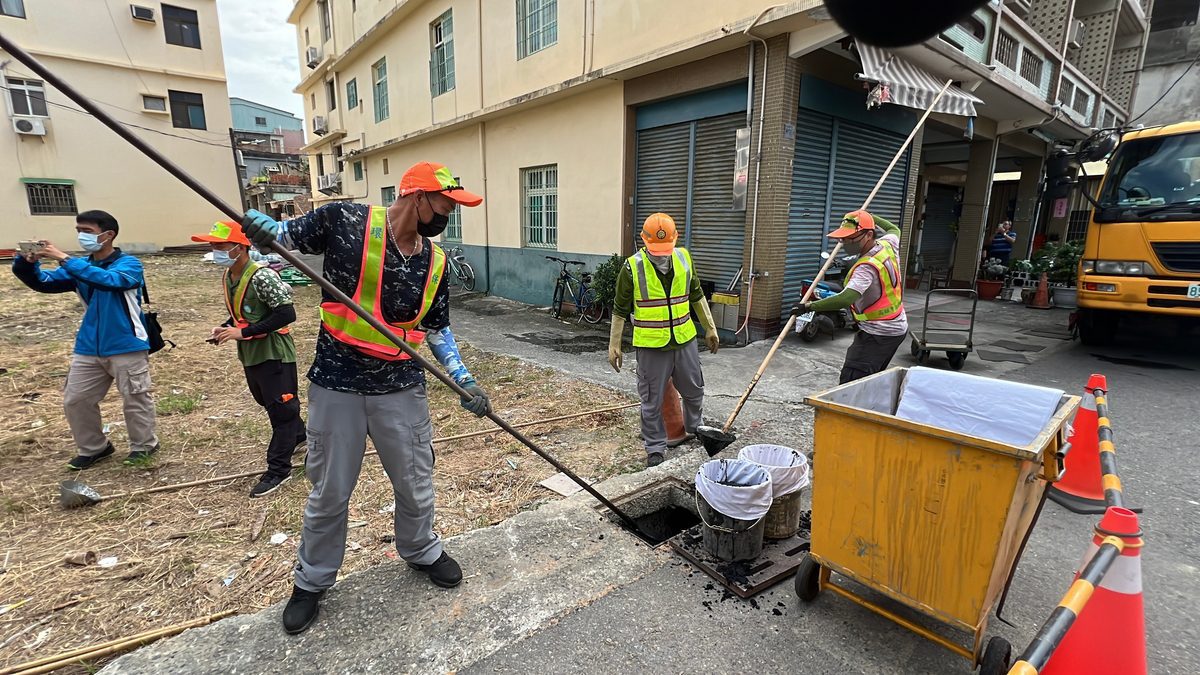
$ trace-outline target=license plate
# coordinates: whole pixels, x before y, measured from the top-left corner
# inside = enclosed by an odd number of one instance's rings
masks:
[[[1200,299],[1200,283],[1189,284],[1187,291],[1187,297],[1190,299]]]

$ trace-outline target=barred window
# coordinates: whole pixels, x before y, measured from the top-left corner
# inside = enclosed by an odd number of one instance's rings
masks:
[[[557,248],[557,164],[521,169],[523,242],[526,247],[543,248]]]
[[[522,59],[557,43],[557,0],[516,0],[517,20],[518,59]]]
[[[1044,63],[1042,59],[1028,50],[1023,50],[1021,57],[1021,66],[1020,73],[1021,77],[1032,84],[1040,86],[1042,79],[1042,74]]]
[[[431,37],[430,77],[431,81],[431,95],[435,97],[455,89],[454,51],[453,46],[453,23],[452,10],[448,10],[430,25]]]
[[[69,184],[28,182],[25,184],[31,215],[74,215],[78,213],[76,199],[73,185]]]
[[[998,39],[996,54],[996,61],[1013,71],[1017,70],[1018,47],[1018,43],[1015,37],[1001,29]]]
[[[443,239],[448,241],[461,242],[462,237],[461,205],[456,204],[454,208],[449,215],[447,227],[444,233]]]

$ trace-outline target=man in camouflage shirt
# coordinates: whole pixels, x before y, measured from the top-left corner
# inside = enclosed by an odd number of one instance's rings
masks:
[[[222,326],[213,328],[208,342],[221,345],[232,339],[237,342],[238,356],[243,366],[249,388],[256,402],[266,410],[272,427],[272,437],[267,449],[267,470],[249,493],[252,498],[262,497],[272,493],[292,477],[292,457],[297,447],[305,442],[305,428],[300,409],[295,345],[287,327],[296,320],[290,289],[273,269],[251,261],[250,244],[239,223],[222,221],[214,224],[209,233],[193,235],[191,240],[210,244],[214,263],[228,270],[223,276],[222,289],[229,318]]]
[[[395,499],[394,526],[397,551],[412,569],[426,573],[435,585],[450,588],[462,582],[462,572],[433,530],[434,510],[432,430],[423,370],[389,340],[327,294],[321,306],[322,324],[310,378],[307,474],[314,484],[306,508],[292,595],[282,617],[285,630],[294,634],[306,630],[317,617],[321,595],[333,585],[344,556],[349,501],[359,474],[368,435],[393,485]],[[477,206],[483,199],[464,190],[445,166],[423,162],[411,167],[402,177],[395,203],[382,207],[351,203],[333,203],[281,225],[258,211],[250,211],[243,222],[249,238],[262,248],[275,241],[308,254],[324,254],[324,277],[417,350],[424,341],[453,379],[473,396],[462,400],[462,406],[480,417],[490,411],[489,400],[463,364],[449,324],[449,297],[445,273],[445,253],[428,238],[441,234],[455,205]]]

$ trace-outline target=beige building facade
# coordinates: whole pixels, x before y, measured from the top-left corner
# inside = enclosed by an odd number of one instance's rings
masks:
[[[418,160],[443,162],[486,201],[453,217],[446,243],[462,246],[486,291],[536,304],[548,304],[559,267],[544,256],[581,260],[591,267],[613,254],[632,254],[643,218],[658,210],[673,215],[708,290],[729,290],[740,296],[739,321],[753,340],[773,333],[819,264],[827,230],[863,200],[919,117],[919,110],[891,103],[867,109],[874,83],[861,51],[815,0],[776,4],[749,0],[578,1],[384,0],[297,0],[291,13],[304,77],[295,90],[303,96],[314,200],[389,203],[404,169]],[[1133,88],[1121,66],[1103,62],[1067,31],[1074,12],[1108,11],[1090,35],[1125,46],[1146,25],[1143,10],[1127,1],[1032,0],[1022,3],[991,2],[969,19],[929,43],[884,55],[938,81],[955,80],[955,108],[935,114],[883,187],[872,207],[904,228],[906,269],[918,281],[930,263],[959,285],[973,284],[989,219],[992,176],[998,171],[1020,171],[1025,234],[1032,237],[1044,158],[1056,143],[1072,143],[1106,120],[1126,119]],[[889,83],[898,100],[906,83]],[[938,213],[925,217],[929,199]]]
[[[240,203],[235,168],[229,137],[230,111],[215,0],[175,0],[171,3],[109,0],[6,0],[0,30],[149,143],[232,204]],[[7,248],[24,239],[43,238],[74,248],[74,214],[97,208],[112,213],[122,225],[118,245],[128,251],[153,251],[190,242],[189,234],[204,229],[221,216],[215,209],[10,56],[0,51],[0,75],[7,118],[0,132],[0,229]]]

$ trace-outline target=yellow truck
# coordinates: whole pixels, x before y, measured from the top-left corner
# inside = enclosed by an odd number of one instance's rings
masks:
[[[1079,312],[1078,324],[1081,341],[1090,346],[1110,343],[1121,330],[1135,329],[1135,318],[1149,314],[1178,317],[1184,322],[1200,322],[1200,120],[1132,131],[1123,135],[1109,163],[1089,225],[1077,280]]]

